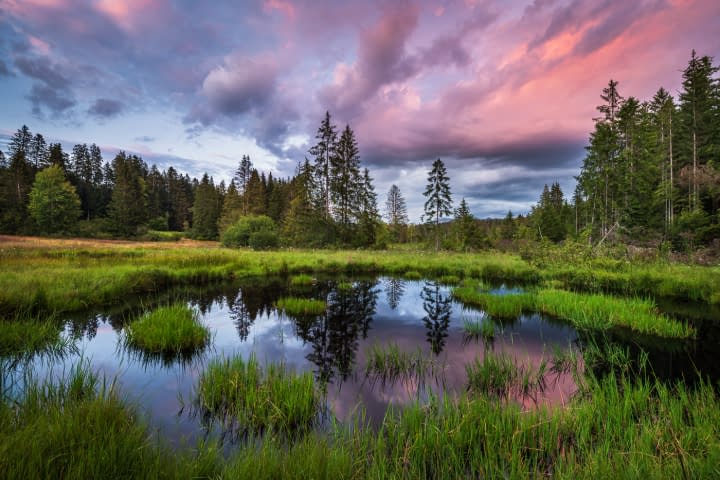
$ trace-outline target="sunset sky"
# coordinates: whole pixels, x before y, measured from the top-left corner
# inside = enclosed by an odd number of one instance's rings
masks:
[[[676,96],[691,50],[720,59],[720,1],[551,0],[521,1],[483,0],[407,2],[400,1],[270,0],[253,2],[172,0],[0,0],[0,136],[3,143],[21,124],[70,150],[75,143],[97,143],[108,161],[121,149],[141,155],[149,164],[172,165],[197,177],[207,170],[215,179],[228,181],[242,155],[249,154],[256,168],[287,177],[305,156],[326,109],[340,129],[349,123],[357,135],[363,164],[370,168],[382,208],[389,186],[396,182],[408,202],[412,221],[420,220],[427,169],[438,156],[447,163],[455,204],[464,196],[477,217],[500,217],[510,210],[525,214],[537,200],[544,184],[558,180],[570,197],[602,90],[610,78],[618,80],[621,95],[649,99],[661,85]]]

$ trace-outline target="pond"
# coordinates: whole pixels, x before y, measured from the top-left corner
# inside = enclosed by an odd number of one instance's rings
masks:
[[[116,379],[124,395],[146,412],[151,426],[175,445],[190,443],[207,436],[223,434],[218,425],[207,425],[192,407],[200,375],[211,358],[238,355],[248,359],[253,353],[261,364],[281,362],[296,372],[311,371],[318,382],[328,386],[324,398],[326,417],[349,423],[362,411],[370,424],[379,425],[389,408],[400,408],[410,402],[423,401],[438,393],[461,394],[467,389],[466,365],[490,353],[508,356],[528,372],[538,368],[554,356],[580,347],[588,338],[563,322],[537,314],[521,316],[510,322],[487,319],[484,313],[453,300],[449,287],[432,281],[411,281],[388,277],[351,279],[314,279],[310,285],[292,287],[288,278],[249,279],[239,284],[168,292],[151,298],[129,300],[125,306],[69,317],[64,333],[75,340],[76,351],[61,357],[38,357],[4,375],[21,375],[23,369],[33,369],[39,376],[58,375],[82,359],[109,379]],[[199,318],[212,332],[211,345],[199,355],[180,360],[151,357],[127,348],[122,340],[124,327],[144,310],[171,303],[184,302],[199,312]],[[648,352],[655,372],[670,377],[686,375],[690,368],[706,369],[716,379],[718,370],[707,354],[709,347],[644,339],[618,331],[610,333],[612,339],[637,353],[641,348]],[[432,364],[431,374],[407,378],[384,380],[366,373],[367,356],[373,347],[395,345],[402,352],[414,352]],[[565,405],[577,388],[569,371],[546,375],[544,385],[528,395],[515,395],[510,399],[527,407]],[[327,302],[325,315],[293,317],[277,311],[274,303],[286,296],[323,299]],[[492,336],[468,335],[466,322],[492,322]],[[518,293],[517,287],[498,285],[492,290],[497,294]],[[718,337],[715,330],[704,335]]]

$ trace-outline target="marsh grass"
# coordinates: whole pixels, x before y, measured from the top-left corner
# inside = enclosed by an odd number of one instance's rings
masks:
[[[0,320],[0,357],[28,358],[41,353],[56,353],[65,351],[72,347],[73,343],[71,339],[62,334],[63,324],[53,317],[42,319],[38,317],[30,317],[18,314],[12,319]]]
[[[515,319],[524,312],[533,311],[535,302],[533,295],[529,293],[500,295],[491,293],[484,291],[480,291],[475,287],[462,286],[454,288],[452,291],[453,297],[464,303],[481,308],[487,314],[493,317],[509,319]]]
[[[587,377],[587,394],[573,398],[568,408],[522,410],[513,402],[499,402],[485,395],[441,396],[390,411],[379,429],[366,428],[363,423],[332,424],[326,429],[291,438],[271,432],[239,445],[223,457],[215,444],[201,444],[191,451],[182,449],[173,451],[151,434],[135,410],[118,396],[114,383],[103,382],[87,370],[75,371],[56,382],[31,384],[21,398],[0,401],[0,471],[5,479],[46,478],[291,478],[422,478],[445,479],[468,478],[717,478],[720,471],[720,400],[715,386],[701,379],[693,387],[683,382],[665,383],[651,376],[636,378],[614,373]],[[235,391],[242,382],[229,386]]]
[[[3,398],[0,404],[0,470],[4,479],[51,478],[102,478],[113,479],[136,478],[172,478],[212,476],[219,474],[218,453],[209,446],[193,454],[181,451],[175,452],[151,439],[147,428],[133,407],[120,398],[114,382],[107,382],[91,372],[87,364],[79,363],[68,372],[51,381],[28,376],[26,389],[21,397],[12,399]]]
[[[454,286],[460,284],[461,282],[461,278],[456,275],[442,275],[438,280],[438,282],[442,285],[450,286]]]
[[[492,342],[495,337],[495,324],[487,315],[480,318],[469,319],[467,318],[463,319],[463,335],[464,341],[475,341],[482,339],[487,343]]]
[[[416,281],[417,280],[421,280],[423,277],[421,273],[417,271],[413,270],[411,270],[403,273],[402,277],[406,280]]]
[[[520,377],[521,373],[518,367],[510,356],[503,354],[496,355],[490,354],[485,354],[482,359],[477,358],[472,362],[466,364],[466,368],[468,391],[477,394],[483,394],[503,398],[507,398],[512,388]]]
[[[288,370],[285,365],[272,363],[263,369],[253,354],[246,360],[239,356],[222,358],[211,361],[199,379],[196,402],[203,416],[210,420],[220,420],[224,425],[241,433],[270,431],[285,434],[307,431],[313,426],[320,412],[321,402],[321,391],[316,386],[311,372],[296,374]]]
[[[439,366],[436,361],[419,347],[412,351],[403,351],[396,342],[383,345],[375,343],[366,350],[366,357],[365,376],[374,380],[378,380],[382,383],[393,383],[397,381],[405,382],[414,381],[420,383],[439,374]]]
[[[326,302],[321,300],[291,297],[280,298],[276,303],[276,309],[284,311],[287,315],[298,316],[320,315],[324,313],[326,309]]]
[[[308,287],[312,286],[316,283],[316,279],[313,276],[305,274],[299,274],[291,277],[290,282],[290,287]]]
[[[186,356],[202,350],[210,343],[210,330],[199,321],[196,311],[182,303],[170,306],[161,307],[146,313],[125,327],[126,335],[125,341],[128,346],[163,357],[179,355]]]
[[[650,299],[638,298],[622,298],[604,294],[586,294],[550,289],[546,289],[537,291],[536,298],[536,307],[538,311],[558,317],[571,322],[576,327],[581,329],[604,330],[618,326],[626,327],[637,332],[672,338],[692,338],[695,334],[694,330],[688,325],[672,319],[658,312],[654,302]]]
[[[617,327],[627,328],[638,333],[654,335],[667,338],[693,338],[696,332],[688,324],[680,322],[660,313],[652,300],[644,298],[625,298],[604,294],[588,294],[552,289],[540,289],[523,293],[499,295],[488,292],[476,286],[459,286],[452,290],[453,297],[466,304],[480,308],[486,313],[494,317],[514,319],[523,313],[535,311],[563,319],[579,329],[592,330],[606,330]]]

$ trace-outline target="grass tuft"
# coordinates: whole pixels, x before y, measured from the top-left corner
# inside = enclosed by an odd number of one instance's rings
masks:
[[[126,327],[126,341],[129,346],[151,353],[168,354],[179,354],[200,351],[208,345],[210,338],[210,330],[198,320],[196,311],[186,305],[178,304],[173,306],[161,307],[146,313]]]
[[[288,433],[307,430],[311,427],[320,410],[320,394],[315,385],[312,373],[308,372],[297,375],[287,370],[284,364],[269,364],[266,369],[261,368],[255,356],[251,355],[246,362],[241,356],[213,360],[200,377],[197,401],[202,412],[206,417],[219,419],[232,426],[248,432],[260,432],[268,430],[277,432]]]
[[[283,311],[289,315],[301,316],[312,315],[319,315],[325,312],[327,303],[321,300],[291,297],[287,297],[277,300],[276,305],[277,309]]]

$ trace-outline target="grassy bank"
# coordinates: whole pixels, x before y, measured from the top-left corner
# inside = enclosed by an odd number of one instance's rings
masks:
[[[134,408],[119,398],[113,387],[101,383],[85,369],[77,369],[55,385],[31,383],[22,399],[0,402],[0,468],[5,478],[319,478],[543,478],[717,478],[720,473],[720,401],[712,386],[703,382],[693,389],[682,383],[667,385],[652,379],[634,379],[611,375],[601,379],[589,378],[584,394],[565,409],[523,411],[494,397],[474,394],[460,399],[438,398],[389,414],[379,429],[366,428],[361,421],[351,426],[335,425],[324,431],[312,431],[288,441],[287,437],[269,434],[235,446],[224,459],[213,444],[171,453],[156,436],[150,434]]]
[[[184,242],[146,244],[129,242],[69,241],[34,239],[9,240],[4,236],[0,240],[0,265],[4,274],[0,277],[0,315],[20,311],[65,312],[112,304],[129,295],[158,291],[177,285],[200,285],[218,281],[271,274],[312,276],[319,273],[396,275],[408,279],[433,278],[457,279],[476,278],[492,281],[519,282],[530,284],[546,283],[572,290],[595,292],[612,292],[643,296],[661,296],[679,299],[720,303],[720,268],[661,264],[637,264],[617,262],[599,262],[575,265],[554,265],[541,269],[530,265],[517,256],[495,252],[459,253],[416,251],[292,251],[258,252],[220,248],[209,243],[189,244]]]

